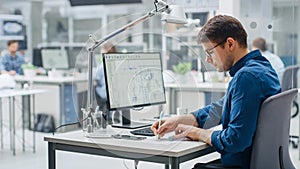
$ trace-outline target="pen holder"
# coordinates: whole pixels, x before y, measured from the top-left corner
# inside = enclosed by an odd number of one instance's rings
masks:
[[[103,129],[106,129],[107,125],[106,116],[107,116],[105,112],[104,114],[103,111],[96,111],[94,117],[95,115],[94,124],[94,129],[95,131]]]
[[[81,110],[82,112],[82,127],[83,131],[86,131],[87,129],[87,125],[88,123],[87,122],[88,114],[86,110],[82,108]]]

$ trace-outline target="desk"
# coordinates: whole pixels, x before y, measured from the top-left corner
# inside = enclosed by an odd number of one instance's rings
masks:
[[[171,144],[161,144],[154,142],[156,141],[151,142],[146,140],[135,141],[133,140],[115,139],[110,138],[92,139],[84,137],[84,133],[81,130],[62,134],[58,134],[54,136],[47,136],[43,139],[48,142],[48,169],[56,169],[56,150],[89,154],[110,157],[128,159],[152,162],[165,164],[166,169],[171,165],[171,169],[179,169],[179,164],[186,161],[214,152],[213,148],[202,142],[198,142],[186,141],[175,142]]]
[[[30,90],[10,89],[4,89],[6,90],[1,90],[0,94],[0,98],[3,98],[8,97],[9,99],[9,109],[10,133],[10,143],[13,154],[13,155],[17,154],[15,152],[15,105],[14,107],[15,97],[18,96],[32,96],[33,102],[33,118],[35,114],[35,108],[34,110],[35,104],[35,94],[43,93],[47,91],[43,90]],[[2,119],[2,101],[0,100],[1,105],[0,114],[0,127],[1,141],[1,146],[3,149],[3,138]],[[24,110],[22,113],[22,131],[23,151],[25,151],[25,144],[24,117]],[[33,130],[33,152],[35,152],[35,133]]]
[[[47,76],[37,76],[31,77],[19,76],[15,76],[16,82],[22,84],[26,83],[33,84],[41,84],[40,88],[48,88],[49,92],[54,87],[58,85],[58,91],[59,95],[58,96],[53,93],[49,93],[51,96],[44,98],[39,99],[40,105],[44,105],[36,108],[40,111],[48,113],[52,113],[56,121],[56,125],[60,125],[66,123],[77,122],[77,112],[79,112],[79,107],[86,105],[78,105],[78,100],[77,91],[87,91],[87,77],[64,77],[50,78]],[[52,106],[45,105],[49,100],[53,100]],[[77,87],[80,84],[82,84],[79,90]],[[51,88],[50,86],[49,85],[53,87]],[[47,107],[47,109],[44,108]],[[81,102],[84,103],[86,102]]]
[[[204,82],[200,83],[165,83],[165,87],[169,92],[169,102],[170,100],[169,107],[169,112],[171,113],[175,113],[176,111],[176,103],[177,105],[176,94],[178,92],[188,91],[197,92],[203,92],[205,95],[205,102],[204,104],[206,105],[210,103],[210,99],[211,93],[226,93],[228,87],[228,83],[224,83],[216,82],[218,83],[208,82]]]

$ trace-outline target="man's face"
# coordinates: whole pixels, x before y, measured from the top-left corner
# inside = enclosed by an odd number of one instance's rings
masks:
[[[18,49],[18,43],[16,42],[17,43],[13,43],[8,46],[8,51],[12,53],[16,53]]]
[[[215,67],[216,67],[217,71],[221,72],[230,70],[230,69],[232,66],[233,62],[233,58],[231,54],[229,52],[226,45],[226,38],[223,42],[217,43],[212,42],[202,43],[202,46],[206,54],[206,62],[210,63],[211,64]],[[224,48],[222,47],[223,45],[224,47]]]

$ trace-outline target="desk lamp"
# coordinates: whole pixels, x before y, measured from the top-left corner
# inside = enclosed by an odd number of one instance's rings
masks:
[[[83,113],[89,117],[94,113],[93,104],[93,73],[92,75],[93,58],[94,50],[105,42],[117,35],[135,26],[136,25],[145,21],[151,17],[157,14],[161,13],[165,13],[162,17],[162,21],[164,21],[168,23],[183,24],[187,23],[186,20],[185,14],[182,8],[176,5],[168,5],[166,1],[160,0],[154,0],[154,4],[155,8],[146,14],[113,32],[99,40],[94,39],[96,38],[91,34],[89,36],[92,41],[93,41],[93,45],[87,48],[88,52],[88,88],[87,107],[82,109],[81,109]],[[85,120],[87,119],[82,119]]]

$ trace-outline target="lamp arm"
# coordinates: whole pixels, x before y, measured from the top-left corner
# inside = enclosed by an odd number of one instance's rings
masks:
[[[93,107],[93,74],[92,70],[93,64],[93,54],[95,49],[100,46],[105,42],[117,35],[131,28],[140,23],[145,21],[151,17],[158,13],[166,12],[170,12],[169,5],[165,2],[161,0],[159,1],[155,0],[154,5],[155,3],[155,9],[152,10],[146,14],[135,20],[122,27],[99,40],[95,40],[93,36],[90,33],[89,37],[95,42],[92,46],[88,48],[88,90],[87,105],[86,112],[87,110],[89,115],[94,112]]]

